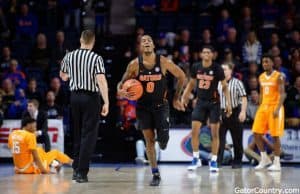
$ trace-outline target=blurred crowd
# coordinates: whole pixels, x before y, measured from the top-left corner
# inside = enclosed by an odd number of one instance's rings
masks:
[[[69,93],[67,84],[62,82],[59,77],[60,63],[66,53],[78,47],[79,43],[78,39],[80,31],[83,25],[83,18],[87,13],[87,6],[93,14],[95,18],[106,10],[106,0],[93,0],[89,2],[81,0],[0,0],[0,79],[1,83],[0,94],[0,112],[1,118],[8,119],[19,119],[26,108],[29,100],[34,99],[38,100],[40,109],[46,111],[49,119],[60,119],[64,118],[64,123],[68,123],[69,112],[68,107]],[[95,21],[95,25],[99,24]]]

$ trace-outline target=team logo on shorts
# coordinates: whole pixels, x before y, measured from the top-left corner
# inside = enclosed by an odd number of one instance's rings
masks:
[[[213,71],[211,71],[213,70],[209,71],[209,75],[213,75]]]
[[[155,67],[155,72],[159,72],[160,70],[160,68],[159,67]]]

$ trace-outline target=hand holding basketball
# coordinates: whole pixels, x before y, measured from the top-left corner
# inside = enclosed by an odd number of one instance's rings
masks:
[[[130,100],[137,100],[142,96],[143,92],[143,87],[141,83],[138,80],[134,79],[130,79],[126,81],[125,81],[122,86],[121,90],[119,90],[119,95],[126,98]]]

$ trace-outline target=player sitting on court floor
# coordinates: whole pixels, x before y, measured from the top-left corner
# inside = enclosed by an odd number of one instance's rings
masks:
[[[62,164],[67,164],[72,165],[73,160],[63,153],[62,153],[57,150],[52,150],[46,153],[43,148],[37,147],[36,138],[35,131],[36,133],[36,121],[30,117],[26,117],[23,122],[22,130],[15,130],[9,135],[8,146],[11,150],[13,156],[13,160],[15,168],[15,173],[20,174],[31,174],[50,173],[50,166],[55,168],[58,172]]]

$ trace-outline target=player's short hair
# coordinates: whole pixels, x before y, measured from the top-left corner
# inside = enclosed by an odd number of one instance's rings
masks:
[[[267,53],[263,55],[262,58],[262,59],[265,58],[269,58],[273,63],[274,61],[274,56],[273,56],[270,54]]]
[[[34,106],[38,108],[39,107],[39,103],[38,100],[34,99],[32,99],[27,102],[30,103],[34,104]]]
[[[213,46],[211,45],[204,45],[203,47],[202,45],[201,51],[202,53],[204,49],[208,49],[212,52],[216,51],[215,50]]]
[[[95,33],[91,30],[84,30],[83,32],[82,30],[81,37],[82,41],[86,44],[91,44],[95,39]]]
[[[28,124],[30,124],[36,122],[36,120],[28,116],[22,119],[22,127],[24,127]]]

